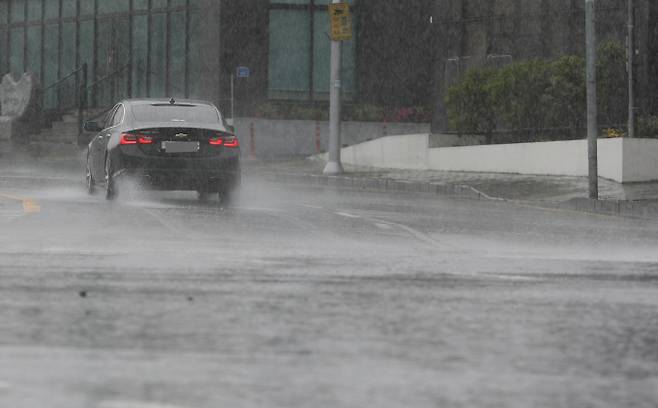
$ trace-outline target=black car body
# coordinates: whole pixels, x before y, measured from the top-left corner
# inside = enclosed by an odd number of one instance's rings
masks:
[[[196,190],[202,198],[211,193],[219,193],[220,200],[226,200],[240,183],[240,152],[238,140],[230,126],[226,124],[218,109],[209,102],[187,100],[133,99],[119,102],[108,114],[104,124],[85,122],[85,130],[98,132],[89,144],[86,169],[87,186],[91,194],[96,185],[104,185],[106,198],[113,199],[118,191],[118,183],[122,178],[131,177],[147,188],[165,190]]]

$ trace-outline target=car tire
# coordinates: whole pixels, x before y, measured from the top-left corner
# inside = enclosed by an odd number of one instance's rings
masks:
[[[117,197],[118,193],[117,187],[116,185],[116,181],[113,175],[112,166],[111,161],[106,156],[105,165],[105,196],[106,200],[113,200]]]
[[[93,178],[89,164],[89,158],[87,155],[87,158],[85,168],[86,168],[85,173],[85,177],[86,189],[88,194],[91,195],[95,193],[95,182]]]

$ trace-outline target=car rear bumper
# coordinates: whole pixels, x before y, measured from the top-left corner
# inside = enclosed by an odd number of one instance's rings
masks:
[[[191,190],[212,192],[234,187],[240,183],[240,162],[238,156],[226,157],[182,158],[156,158],[134,157],[123,155],[114,159],[116,173],[117,177],[128,178],[137,181],[143,188],[162,190]]]

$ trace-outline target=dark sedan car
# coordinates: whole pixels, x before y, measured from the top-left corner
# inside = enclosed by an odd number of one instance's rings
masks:
[[[212,194],[218,194],[221,202],[229,201],[234,190],[239,187],[241,178],[239,142],[231,127],[227,126],[218,109],[209,102],[185,100],[134,99],[121,101],[107,114],[105,123],[85,122],[85,130],[98,133],[89,144],[86,166],[86,180],[89,193],[93,193],[97,185],[103,186],[106,199],[114,199],[118,193],[118,182],[125,177],[131,177],[147,188],[162,190],[180,190],[197,191],[200,199],[205,200]]]

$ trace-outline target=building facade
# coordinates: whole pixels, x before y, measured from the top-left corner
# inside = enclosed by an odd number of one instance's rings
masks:
[[[94,83],[125,68],[131,72],[119,75],[121,96],[182,97],[210,99],[227,109],[232,88],[236,94],[236,115],[253,115],[263,104],[274,103],[325,106],[328,97],[330,48],[327,0],[0,0],[0,74],[34,72],[46,87],[84,64],[88,67],[89,82]],[[434,129],[445,128],[445,112],[442,101],[447,85],[446,62],[455,58],[469,61],[469,65],[484,64],[492,55],[511,59],[552,58],[567,53],[584,55],[584,0],[417,0],[406,2],[395,0],[352,0],[356,32],[353,39],[344,43],[343,72],[345,96],[348,105],[376,105],[391,108],[423,106],[433,110]],[[642,110],[655,112],[658,102],[658,3],[650,0],[636,0],[637,86]],[[599,38],[626,40],[626,0],[596,0]]]

